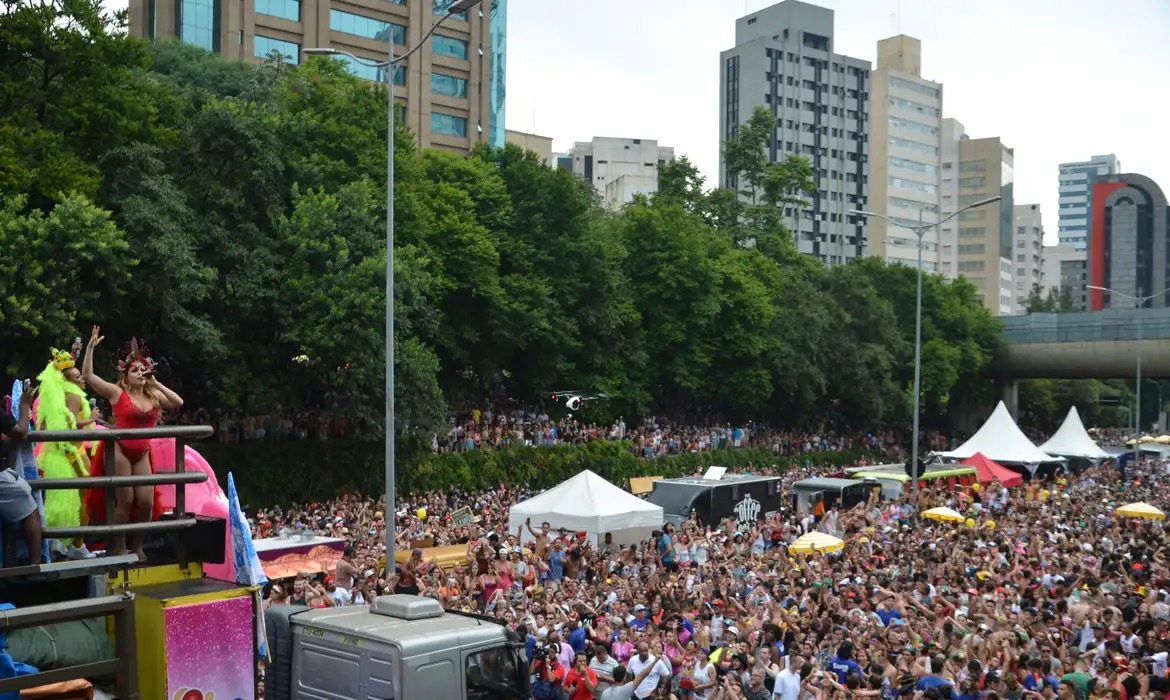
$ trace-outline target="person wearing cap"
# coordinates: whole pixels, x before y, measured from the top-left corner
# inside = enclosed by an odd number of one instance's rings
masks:
[[[647,615],[647,608],[641,604],[636,604],[632,610],[634,617],[628,621],[628,626],[638,631],[639,633],[645,630],[646,626],[652,622]]]

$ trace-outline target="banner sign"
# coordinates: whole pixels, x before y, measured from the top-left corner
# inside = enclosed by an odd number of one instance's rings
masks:
[[[167,657],[167,700],[187,700],[191,698],[211,698],[227,700],[256,700],[256,674],[253,597],[245,596],[167,608],[165,614]]]

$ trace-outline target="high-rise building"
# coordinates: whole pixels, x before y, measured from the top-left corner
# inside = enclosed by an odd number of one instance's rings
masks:
[[[148,39],[176,38],[233,59],[258,61],[275,55],[294,65],[302,60],[301,50],[308,47],[334,47],[374,61],[386,61],[391,36],[398,54],[420,41],[434,22],[447,12],[454,0],[387,0],[376,3],[336,0],[129,0],[130,33]],[[422,147],[435,147],[464,152],[480,142],[502,147],[505,142],[506,0],[485,0],[480,6],[454,15],[440,26],[430,40],[393,73],[395,98],[406,123]],[[385,71],[344,59],[350,72],[369,80],[386,81]]]
[[[999,202],[963,212],[942,227],[943,255],[949,258],[951,276],[965,277],[979,289],[979,297],[986,308],[998,315],[1011,315],[1014,302],[1013,208],[1014,154],[998,137],[969,139],[954,119],[946,119],[943,130],[956,140],[949,144],[944,142],[942,217],[973,203],[998,195],[1002,197]]]
[[[1012,250],[1014,270],[1013,275],[1013,313],[1018,314],[1025,312],[1028,297],[1034,287],[1042,286],[1043,264],[1043,242],[1044,234],[1040,206],[1036,204],[1020,204],[1013,207],[1013,239]]]
[[[868,208],[866,190],[868,183],[868,110],[870,83],[870,62],[833,53],[834,11],[795,0],[786,0],[736,20],[736,46],[720,54],[720,143],[735,139],[756,108],[765,107],[775,120],[775,132],[767,146],[769,161],[778,163],[791,154],[807,156],[811,160],[816,178],[816,191],[806,196],[807,206],[786,208],[785,213],[800,252],[814,255],[827,264],[836,264],[868,254],[864,218],[847,214],[851,210]],[[721,158],[719,184],[739,190],[736,174],[728,172]]]
[[[658,190],[658,168],[674,160],[674,148],[660,147],[656,140],[597,137],[589,142],[575,142],[570,153],[572,172],[591,184],[608,207],[615,208],[631,201],[635,194],[652,194]]]
[[[877,65],[870,77],[868,210],[889,217],[898,223],[909,225],[936,220],[940,196],[940,179],[942,116],[942,85],[921,77],[921,45],[919,39],[900,35],[878,42]],[[918,238],[911,230],[873,216],[865,222],[870,253],[889,262],[916,266],[918,257]],[[923,270],[939,271],[939,232],[933,228],[924,234],[922,241]]]
[[[1045,246],[1042,256],[1042,285],[1046,295],[1054,289],[1060,295],[1066,289],[1072,301],[1072,310],[1081,311],[1087,309],[1087,293],[1085,286],[1089,284],[1087,273],[1087,259],[1084,251],[1080,251],[1070,244],[1060,244],[1053,246]]]
[[[946,118],[941,123],[940,158],[940,204],[932,211],[928,208],[924,213],[924,218],[943,219],[958,210],[959,192],[959,182],[957,165],[960,161],[960,144],[969,139],[965,131],[963,124],[952,118]],[[940,272],[946,277],[954,279],[958,276],[958,240],[957,229],[972,213],[968,212],[948,220],[938,226]],[[974,216],[986,216],[984,212]]]
[[[1086,251],[1089,231],[1091,230],[1090,219],[1092,208],[1092,187],[1097,177],[1116,174],[1121,171],[1117,155],[1108,155],[1094,156],[1088,161],[1059,164],[1059,208],[1058,231],[1059,243],[1071,245],[1078,250]]]
[[[1154,308],[1164,308],[1170,305],[1167,294],[1159,294],[1170,286],[1170,254],[1170,212],[1165,194],[1155,182],[1146,176],[1135,174],[1117,174],[1098,177],[1092,187],[1092,211],[1088,263],[1090,284],[1135,297],[1158,294],[1145,305]],[[1105,292],[1089,290],[1089,307],[1093,310],[1116,307],[1132,307],[1134,301]]]

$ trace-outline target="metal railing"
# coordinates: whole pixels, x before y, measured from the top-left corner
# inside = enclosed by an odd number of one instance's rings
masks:
[[[1115,308],[1095,312],[1043,313],[1001,317],[1004,342],[1012,343],[1086,342],[1136,340],[1139,318],[1142,325],[1142,337],[1147,341],[1170,339],[1170,308]]]
[[[35,490],[70,489],[101,489],[106,491],[106,518],[112,518],[116,508],[116,488],[176,484],[174,518],[166,521],[92,525],[43,529],[45,539],[104,537],[181,531],[194,526],[197,519],[186,517],[185,484],[206,482],[207,474],[185,472],[185,449],[187,440],[211,436],[214,430],[209,426],[171,426],[141,429],[34,431],[29,436],[30,442],[102,442],[107,445],[119,440],[175,438],[175,470],[173,474],[115,476],[115,449],[106,449],[103,456],[104,476],[61,479],[34,479],[27,482]],[[114,617],[115,655],[112,659],[0,680],[0,693],[82,678],[115,674],[117,698],[139,700],[134,625],[134,594],[129,590],[128,577],[124,575],[121,595],[78,600],[0,611],[0,623],[5,631],[15,629],[108,616]],[[87,560],[0,569],[0,577],[10,579],[83,571],[93,573],[121,568],[125,573],[136,560],[134,556],[113,556]],[[185,569],[189,565],[185,539],[179,538],[176,548],[180,566]],[[14,528],[5,528],[6,562],[12,562]]]

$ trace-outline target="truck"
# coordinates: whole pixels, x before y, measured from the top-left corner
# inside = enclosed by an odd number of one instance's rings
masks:
[[[723,474],[719,479],[712,479],[697,477],[672,478],[655,481],[647,501],[663,508],[665,520],[679,526],[693,514],[705,525],[715,525],[725,518],[734,517],[742,524],[757,522],[770,513],[779,510],[781,494],[781,477],[744,474]]]
[[[273,662],[266,676],[266,696],[272,700],[400,700],[404,698],[433,698],[473,700],[527,700],[529,696],[529,669],[522,637],[496,618],[445,610],[437,600],[412,595],[399,594],[376,597],[370,605],[312,609],[295,606],[271,606],[264,615]]]
[[[790,488],[793,512],[799,516],[806,514],[813,510],[817,501],[822,501],[826,510],[838,504],[842,510],[847,510],[867,500],[874,489],[881,489],[879,482],[856,479],[822,478],[810,478],[794,482]]]

